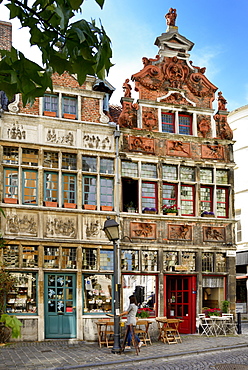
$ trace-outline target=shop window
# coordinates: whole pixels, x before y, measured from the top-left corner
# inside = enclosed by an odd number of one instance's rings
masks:
[[[3,163],[8,164],[18,164],[19,152],[18,148],[14,147],[3,147]]]
[[[203,288],[203,298],[202,305],[203,307],[212,308],[220,308],[222,303],[225,299],[224,285],[225,279],[224,277],[210,276],[203,276],[203,280],[202,284]]]
[[[113,270],[114,268],[113,260],[114,256],[113,254],[113,250],[100,250],[100,270]]]
[[[162,165],[162,167],[163,179],[170,180],[176,180],[178,179],[177,170],[177,166],[171,165]]]
[[[139,252],[134,250],[122,250],[121,253],[121,269],[125,271],[135,271],[139,270]]]
[[[187,271],[195,271],[195,260],[196,254],[193,252],[188,252],[182,251],[181,264],[185,269]]]
[[[44,151],[44,155],[43,164],[44,167],[54,168],[58,168],[58,153],[56,152],[52,152]]]
[[[115,173],[114,172],[114,161],[113,159],[101,158],[100,159],[100,173],[111,174]]]
[[[37,305],[36,300],[37,296],[36,273],[24,272],[26,273],[15,272],[11,272],[10,275],[16,279],[16,284],[14,290],[8,294],[7,298],[7,302],[6,309],[7,313],[23,314],[24,313],[33,314],[37,314]]]
[[[97,172],[97,159],[96,157],[88,156],[82,156],[82,169],[83,171],[92,172]]]
[[[138,212],[138,180],[134,180],[129,178],[122,178],[122,185],[123,205],[123,211],[126,212]]]
[[[213,210],[213,188],[208,186],[201,186],[200,191],[200,202],[201,212],[205,211],[210,212],[214,211]]]
[[[177,205],[177,185],[175,184],[169,184],[163,183],[162,187],[163,201],[163,205],[170,206]]]
[[[62,169],[75,170],[77,169],[77,156],[76,154],[68,153],[62,153]]]
[[[27,268],[33,268],[38,267],[38,246],[23,246],[22,249],[22,267]]]
[[[213,173],[212,169],[208,169],[202,168],[200,170],[200,181],[204,183],[213,183]]]
[[[173,133],[175,132],[175,125],[174,114],[165,112],[162,112],[162,132]]]
[[[141,177],[146,178],[157,178],[157,168],[155,164],[142,163],[141,166]]]
[[[58,173],[52,172],[44,172],[44,201],[55,202],[59,201],[58,200]]]
[[[112,284],[112,275],[102,274],[103,275],[87,275],[83,276],[83,314],[94,313],[108,313],[112,311],[112,291],[113,293]]]
[[[64,269],[76,269],[77,265],[77,249],[75,248],[67,248],[63,247],[62,250],[62,264],[61,268]]]
[[[178,252],[166,251],[164,251],[163,254],[163,267],[164,271],[175,271],[175,266],[178,265],[179,265],[178,258]]]
[[[31,166],[38,166],[38,150],[34,149],[23,148],[22,151],[22,165]]]
[[[106,206],[113,207],[113,203],[114,183],[112,178],[101,177],[100,180],[100,205],[102,206]]]
[[[56,95],[45,94],[44,97],[44,115],[54,116],[58,116],[58,96]],[[50,112],[53,114],[48,114],[48,112]]]
[[[4,171],[4,200],[5,202],[9,202],[9,199],[16,200],[16,204],[17,203],[18,195],[18,170],[13,168],[5,168]]]
[[[96,270],[97,268],[97,249],[86,248],[82,250],[82,269],[92,270]]]
[[[158,263],[157,255],[158,255],[157,251],[142,251],[142,271],[150,272],[151,271],[157,271],[157,261]]]
[[[226,272],[226,255],[223,253],[216,253],[216,271],[219,272]]]
[[[217,207],[217,217],[222,218],[227,218],[228,216],[228,190],[227,188],[217,187],[216,191]]]
[[[179,122],[179,134],[190,135],[192,135],[192,117],[189,115],[178,114],[180,115],[178,116]]]
[[[195,169],[196,168],[192,167],[181,166],[180,169],[180,180],[183,181],[195,181]]]
[[[18,245],[5,245],[3,251],[3,256],[4,262],[7,266],[8,267],[19,267],[19,254]]]
[[[66,118],[76,119],[77,117],[77,99],[74,97],[69,97],[63,96],[62,99],[62,109],[63,117]]]
[[[133,162],[123,161],[122,162],[122,176],[127,177],[132,177],[130,178],[136,177],[137,179],[138,175],[138,164]]]
[[[24,170],[22,180],[23,184],[22,188],[23,194],[22,193],[23,198],[22,203],[28,205],[37,205],[38,201],[38,171]]]
[[[44,268],[59,268],[59,248],[55,247],[44,247]]]
[[[217,169],[216,172],[216,183],[219,184],[228,184],[228,171],[226,170],[221,170]]]
[[[63,203],[76,204],[76,185],[77,179],[76,175],[67,174],[63,174],[62,176],[63,182]]]
[[[122,279],[123,301],[124,310],[127,310],[129,303],[129,296],[134,294],[136,297],[139,309],[138,312],[139,313],[143,310],[148,311],[150,317],[156,316],[156,310],[157,294],[156,296],[157,288],[157,276],[149,274],[150,275],[134,275],[126,274],[122,275]]]
[[[157,184],[152,182],[142,182],[142,210],[145,208],[154,208],[156,211],[157,207]]]
[[[188,185],[181,185],[181,211],[182,215],[194,216],[194,186]]]
[[[213,272],[214,270],[214,266],[213,253],[210,253],[206,252],[202,254],[202,271],[205,272]]]
[[[97,193],[96,182],[96,177],[94,176],[83,176],[82,180],[83,192],[83,200],[82,198],[83,204],[96,205],[96,197]]]

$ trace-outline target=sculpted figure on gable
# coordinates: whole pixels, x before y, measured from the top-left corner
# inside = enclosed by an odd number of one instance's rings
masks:
[[[122,127],[132,128],[137,127],[137,116],[138,104],[132,104],[131,102],[123,101],[122,104],[122,111],[120,115],[118,120],[118,124]]]
[[[158,120],[156,112],[156,110],[148,109],[150,110],[145,110],[143,114],[143,128],[148,130],[150,131],[159,129],[158,128]]]
[[[171,26],[175,26],[175,22],[177,17],[176,9],[170,8],[168,12],[165,16],[167,25]]]
[[[221,91],[219,92],[218,93],[218,110],[227,110],[226,106],[227,102],[225,98],[223,96]]]
[[[132,88],[130,84],[129,83],[129,78],[128,80],[127,78],[123,84],[124,97],[130,97],[131,99],[131,92]]]
[[[232,140],[233,138],[233,132],[230,127],[227,121],[227,117],[225,115],[221,115],[217,113],[218,114],[215,114],[214,118],[216,122],[216,130],[217,138],[225,139],[228,140]]]
[[[210,118],[209,118],[205,116],[198,116],[198,120],[197,125],[198,123],[198,128],[199,136],[201,136],[205,138],[211,136],[211,125]]]

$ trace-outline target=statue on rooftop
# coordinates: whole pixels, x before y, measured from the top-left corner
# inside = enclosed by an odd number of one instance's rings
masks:
[[[176,9],[170,8],[168,12],[165,16],[166,20],[168,26],[175,26],[176,17],[177,17]]]
[[[126,79],[125,82],[124,81],[122,88],[123,86],[124,96],[125,97],[126,97],[130,98],[131,96],[131,92],[132,88],[130,84],[129,83],[129,79]]]
[[[219,92],[218,93],[218,110],[223,110],[221,111],[227,110],[226,106],[227,102],[225,98],[223,96],[221,91]]]

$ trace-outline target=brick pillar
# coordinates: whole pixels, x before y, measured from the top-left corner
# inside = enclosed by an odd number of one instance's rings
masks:
[[[10,50],[12,45],[12,25],[10,22],[0,21],[0,49]]]

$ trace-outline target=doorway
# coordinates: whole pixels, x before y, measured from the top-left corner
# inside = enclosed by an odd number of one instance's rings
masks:
[[[76,338],[76,274],[50,273],[45,273],[45,280],[44,290],[45,298],[45,338],[49,339],[50,338]]]

